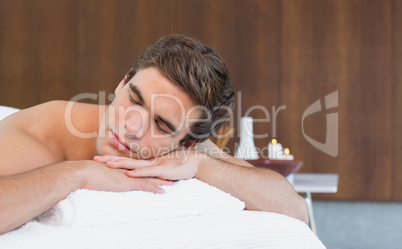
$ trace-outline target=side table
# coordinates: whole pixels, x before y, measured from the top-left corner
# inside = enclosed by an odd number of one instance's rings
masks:
[[[298,193],[303,193],[308,209],[309,217],[309,224],[312,231],[316,234],[316,227],[313,210],[311,193],[336,193],[338,189],[338,174],[330,174],[308,173],[295,173],[293,180],[293,185],[295,189]]]

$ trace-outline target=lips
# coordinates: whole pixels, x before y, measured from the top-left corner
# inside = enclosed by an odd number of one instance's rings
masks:
[[[116,147],[120,150],[130,151],[131,150],[128,144],[123,141],[122,140],[118,135],[112,132],[113,136],[113,142]]]

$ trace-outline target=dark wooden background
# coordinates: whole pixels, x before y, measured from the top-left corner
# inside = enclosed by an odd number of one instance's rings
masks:
[[[321,199],[402,201],[402,99],[402,0],[164,0],[0,0],[0,104],[23,108],[54,99],[68,100],[82,92],[98,93],[103,90],[108,94],[113,92],[114,88],[144,49],[162,36],[172,33],[190,33],[218,50],[226,60],[237,90],[241,93],[241,101],[236,107],[236,119],[253,106],[261,105],[270,112],[271,122],[255,123],[255,134],[268,134],[269,138],[256,139],[256,144],[260,149],[266,146],[274,134],[283,145],[289,147],[294,156],[305,161],[302,172],[338,173],[340,177],[338,194],[316,195]],[[339,116],[339,155],[335,158],[313,147],[303,136],[301,119],[304,111],[317,100],[321,100],[323,111],[310,116],[304,122],[306,134],[324,144],[326,133],[326,114],[337,112]],[[324,96],[335,91],[339,92],[339,106],[325,111]],[[273,133],[272,107],[287,106],[277,114],[276,134]],[[264,111],[255,108],[250,115],[255,118],[264,118]],[[238,138],[237,132],[230,142],[229,147],[232,151]]]

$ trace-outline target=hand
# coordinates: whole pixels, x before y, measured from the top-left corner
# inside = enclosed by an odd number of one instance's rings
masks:
[[[93,190],[106,191],[121,192],[135,190],[141,190],[156,193],[164,193],[164,189],[163,189],[158,186],[167,185],[171,185],[173,182],[165,180],[154,178],[136,178],[128,177],[127,170],[123,169],[115,169],[106,167],[105,163],[101,163],[93,161],[80,161],[84,165],[85,179],[83,188]]]
[[[124,169],[130,171],[126,171],[126,175],[132,177],[155,177],[160,179],[173,180],[189,179],[195,177],[198,173],[203,158],[207,157],[206,154],[192,150],[178,150],[150,160],[141,160],[124,157],[112,156],[108,155],[104,156],[95,156],[94,161],[106,163],[107,166],[114,169]]]

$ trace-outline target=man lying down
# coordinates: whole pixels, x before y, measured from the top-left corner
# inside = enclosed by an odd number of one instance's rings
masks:
[[[234,90],[224,62],[214,49],[189,36],[173,35],[163,38],[147,48],[116,88],[114,101],[108,106],[60,101],[53,101],[20,111],[0,122],[0,234],[10,231],[49,209],[77,189],[121,192],[135,190],[163,193],[162,185],[169,185],[175,180],[196,178],[229,193],[243,201],[249,210],[260,210],[281,213],[307,222],[308,218],[305,203],[284,177],[270,170],[254,167],[246,162],[219,151],[215,145],[207,139],[222,125],[229,115],[234,102]]]

